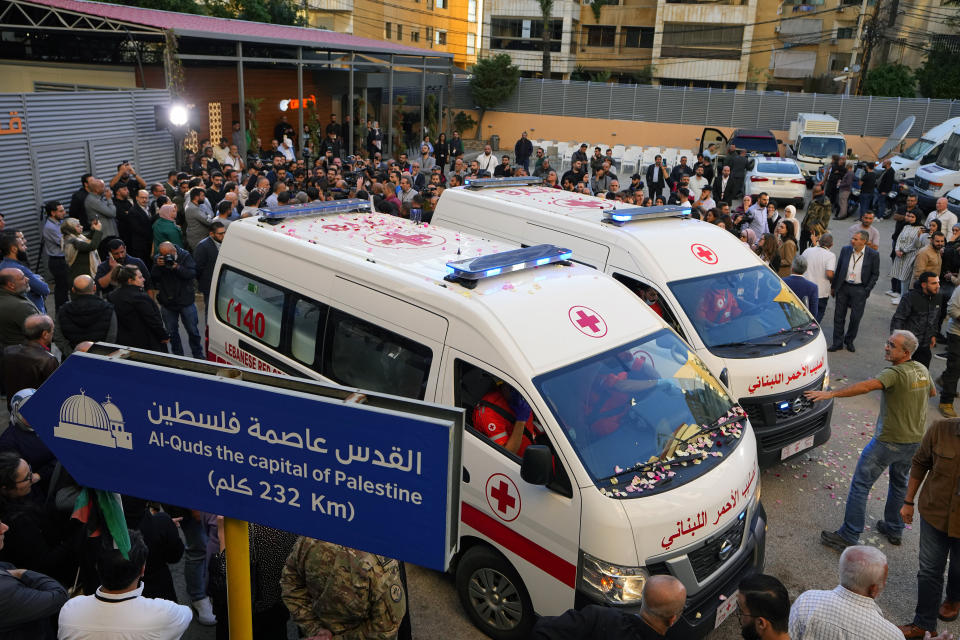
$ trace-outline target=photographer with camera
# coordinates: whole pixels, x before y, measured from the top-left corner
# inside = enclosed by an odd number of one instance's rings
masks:
[[[201,338],[198,327],[198,313],[195,302],[195,289],[196,264],[191,254],[169,242],[164,242],[159,245],[159,251],[155,258],[155,263],[150,271],[153,285],[157,290],[157,300],[160,305],[165,327],[170,335],[170,343],[173,354],[184,355],[183,347],[179,332],[179,322],[182,321],[189,338],[190,348],[194,358],[205,359]]]

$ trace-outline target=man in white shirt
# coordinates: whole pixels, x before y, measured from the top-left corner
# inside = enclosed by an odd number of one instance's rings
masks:
[[[700,193],[704,187],[709,186],[709,181],[704,175],[704,170],[703,166],[696,166],[695,173],[689,180],[689,188],[691,189],[691,193]]]
[[[243,173],[245,169],[245,164],[240,156],[238,147],[235,145],[231,145],[229,149],[229,153],[225,159],[225,163],[221,164],[229,164],[240,173]]]
[[[953,226],[958,220],[957,216],[948,209],[948,203],[947,198],[941,197],[936,201],[935,210],[928,215],[925,222],[925,226],[929,228],[931,221],[937,218],[941,223],[941,231],[945,234],[949,233]]]
[[[230,152],[227,139],[225,138],[220,138],[218,146],[213,148],[213,153],[214,157],[221,166],[226,163]]]
[[[145,570],[148,550],[139,531],[130,530],[130,547],[127,560],[118,549],[104,549],[97,558],[97,569],[101,579],[101,585],[93,596],[81,596],[69,600],[60,611],[58,640],[175,640],[180,638],[190,624],[193,616],[190,608],[164,599],[142,597],[143,586],[141,579]]]
[[[704,213],[716,207],[716,203],[711,194],[711,189],[707,184],[700,188],[700,197],[693,203],[693,207],[699,209]]]
[[[789,621],[789,635],[792,640],[845,640],[849,638],[869,638],[873,640],[903,640],[903,633],[892,623],[885,619],[875,600],[886,586],[888,571],[887,559],[883,553],[874,547],[857,545],[848,547],[841,555],[839,564],[840,584],[832,590],[808,590],[801,594],[792,606]]]
[[[497,156],[492,153],[492,147],[488,143],[485,147],[483,152],[477,156],[477,161],[479,165],[479,169],[488,173],[488,177],[492,177],[495,169],[499,162]]]
[[[832,251],[833,239],[831,234],[825,233],[820,237],[814,230],[811,234],[812,245],[801,254],[807,261],[809,267],[803,276],[818,286],[819,304],[816,320],[821,324],[831,291],[831,283],[836,266],[836,256]]]

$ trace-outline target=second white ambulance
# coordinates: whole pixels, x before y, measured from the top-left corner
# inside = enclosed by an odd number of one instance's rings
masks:
[[[734,235],[714,225],[676,217],[676,211],[660,215],[652,208],[613,208],[616,203],[596,197],[541,186],[538,179],[492,179],[473,181],[472,186],[444,191],[432,219],[433,224],[527,245],[549,242],[572,248],[575,260],[610,274],[640,296],[655,291],[659,312],[725,384],[749,416],[757,436],[761,467],[767,467],[829,440],[833,401],[812,402],[803,397],[803,391],[824,389],[829,381],[826,341],[818,324],[783,281]]]

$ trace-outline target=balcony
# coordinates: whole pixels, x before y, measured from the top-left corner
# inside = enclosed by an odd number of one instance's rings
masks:
[[[800,78],[813,77],[817,59],[817,55],[816,51],[774,51],[774,63],[773,76],[776,78]]]

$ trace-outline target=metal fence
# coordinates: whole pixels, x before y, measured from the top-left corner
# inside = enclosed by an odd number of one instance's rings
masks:
[[[5,215],[6,228],[18,228],[25,233],[32,261],[40,247],[40,210],[46,200],[59,199],[66,208],[69,204],[71,193],[79,188],[81,174],[91,173],[107,181],[115,175],[117,164],[128,159],[147,182],[161,182],[175,163],[173,139],[169,132],[156,129],[154,106],[169,104],[170,96],[165,90],[131,90],[54,93],[0,94],[0,114],[10,114],[0,118],[0,154],[16,164],[16,169],[0,173],[0,189],[6,196],[0,210]]]
[[[840,130],[846,135],[888,136],[897,124],[910,115],[917,117],[908,137],[915,137],[947,119],[960,115],[960,101],[917,98],[896,98],[807,93],[795,93],[613,84],[584,81],[521,79],[517,91],[494,110],[522,113],[697,125],[787,130],[798,113],[828,113],[840,120]],[[467,78],[457,78],[454,82],[453,107],[461,109],[475,108]]]

